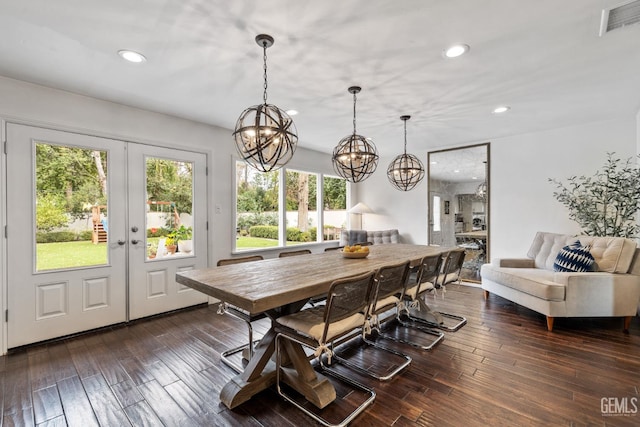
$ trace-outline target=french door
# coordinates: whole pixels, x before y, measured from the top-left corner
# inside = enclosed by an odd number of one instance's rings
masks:
[[[7,127],[7,214],[8,348],[67,335],[187,306],[207,301],[206,295],[179,286],[174,279],[176,271],[205,267],[207,262],[206,225],[206,155],[10,123]],[[191,232],[193,244],[191,250],[170,254],[162,246],[180,227]]]

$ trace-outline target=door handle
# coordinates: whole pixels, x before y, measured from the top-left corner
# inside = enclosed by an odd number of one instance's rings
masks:
[[[117,241],[118,245],[120,245],[121,246],[125,244],[127,242],[124,240],[119,240]]]
[[[132,242],[131,243],[134,245],[136,245],[142,241],[135,239],[134,239],[130,241]]]

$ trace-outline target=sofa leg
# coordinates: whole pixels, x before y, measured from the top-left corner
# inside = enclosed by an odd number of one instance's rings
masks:
[[[485,299],[486,301],[489,297],[489,293],[490,295],[489,291],[485,290],[483,290],[484,301]]]
[[[547,323],[547,327],[548,331],[552,331],[553,329],[554,317],[548,316],[546,317]]]
[[[629,333],[629,329],[631,321],[633,316],[627,316],[625,317],[624,318],[624,327],[623,332],[625,333]]]

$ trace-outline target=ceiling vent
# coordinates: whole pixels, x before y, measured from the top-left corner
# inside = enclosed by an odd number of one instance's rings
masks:
[[[606,33],[611,31],[628,25],[635,24],[640,22],[640,0],[635,0],[610,9],[604,9],[602,12],[600,31],[600,36],[602,36]]]

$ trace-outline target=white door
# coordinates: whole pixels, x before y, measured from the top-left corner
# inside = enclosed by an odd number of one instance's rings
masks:
[[[176,271],[207,266],[206,155],[15,124],[7,124],[7,214],[8,348],[71,334],[204,302],[208,299],[203,294],[178,286],[174,279]],[[157,242],[176,230],[176,218],[193,231],[193,248],[173,255],[151,256]],[[152,166],[165,168],[160,176],[152,170]],[[156,210],[174,206],[170,213]],[[79,241],[69,241],[70,232]]]
[[[205,295],[174,281],[176,272],[207,267],[207,237],[206,158],[205,154],[156,147],[140,144],[130,144],[128,152],[129,187],[129,210],[130,214],[129,231],[129,301],[130,319],[135,319],[208,301]],[[184,245],[186,238],[179,242],[177,252],[169,253],[166,242],[169,236],[182,228],[192,235],[190,247]],[[154,185],[162,188],[150,188]]]
[[[126,197],[126,175],[122,170],[125,163],[125,143],[119,141],[7,123],[7,199],[8,344],[9,348],[126,321]],[[91,190],[77,188],[84,179],[78,179],[98,162],[104,170],[105,194],[93,194],[95,205],[108,229],[107,241],[97,244],[90,242],[54,242],[36,245],[36,223],[42,230],[65,220],[60,205],[73,202],[74,192],[94,191],[102,184],[94,185]],[[61,186],[68,188],[65,195],[53,190],[53,176],[65,181]],[[83,221],[91,221],[91,211],[94,206],[88,205],[85,209],[88,215]],[[35,195],[38,179],[41,190]]]

